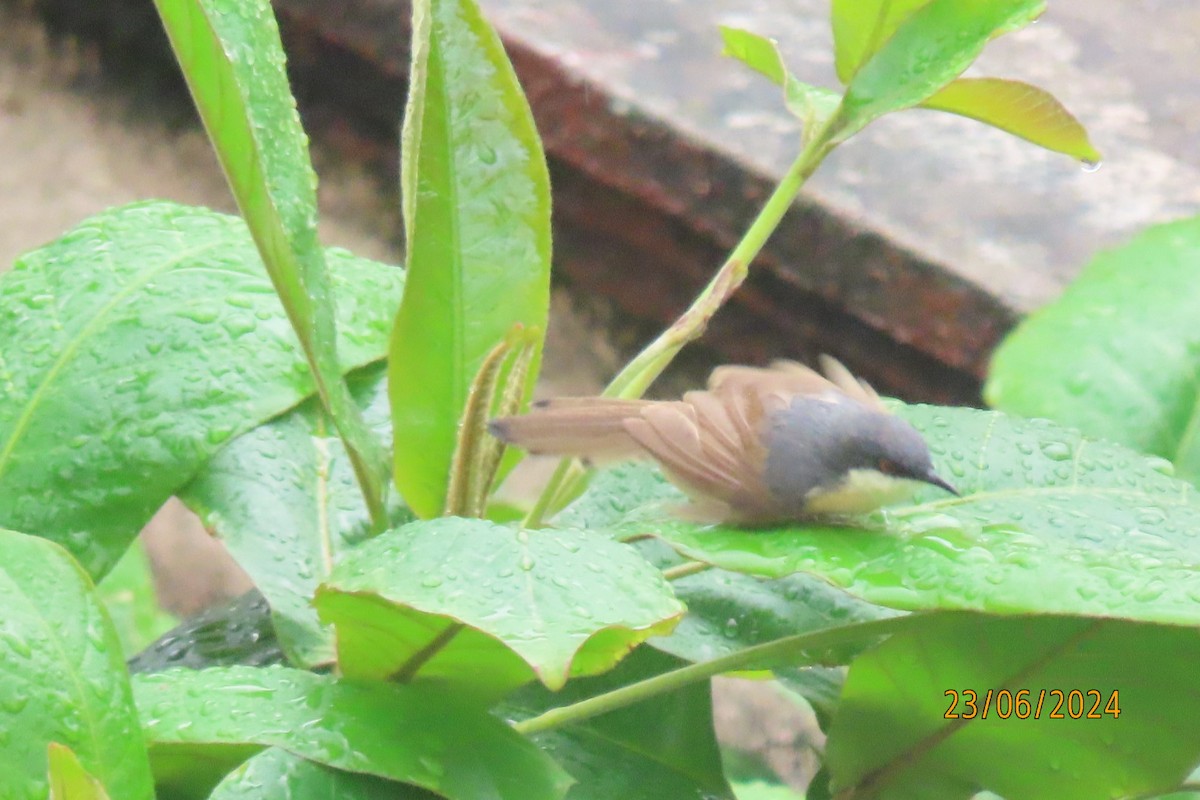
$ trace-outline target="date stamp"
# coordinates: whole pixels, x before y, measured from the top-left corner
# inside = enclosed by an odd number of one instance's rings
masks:
[[[1017,691],[988,689],[984,694],[971,689],[958,690],[948,689],[943,693],[949,700],[949,705],[944,714],[944,719],[987,719],[990,715],[1002,719],[1101,719],[1106,717],[1117,719],[1121,714],[1119,692],[1115,689],[1107,693],[1097,690],[1022,689]]]

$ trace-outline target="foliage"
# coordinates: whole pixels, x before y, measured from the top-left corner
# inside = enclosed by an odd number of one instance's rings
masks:
[[[159,10],[243,217],[152,201],[105,211],[22,259],[0,284],[0,592],[6,611],[0,630],[0,796],[69,798],[374,798],[747,798],[796,796],[761,774],[729,782],[715,739],[708,681],[718,674],[754,672],[803,694],[829,734],[823,769],[809,796],[967,798],[984,789],[1015,797],[1135,796],[1177,789],[1200,758],[1200,698],[1190,678],[1200,624],[1200,500],[1170,469],[1194,477],[1194,346],[1177,335],[1193,282],[1184,267],[1196,247],[1194,222],[1150,232],[1126,251],[1101,257],[1059,305],[1030,320],[1001,351],[987,395],[1000,406],[1074,423],[1106,443],[1053,423],[970,409],[902,408],[964,496],[926,495],[843,526],[799,524],[768,531],[702,528],[671,515],[678,494],[652,469],[624,464],[594,476],[564,463],[524,523],[477,520],[493,480],[513,463],[483,432],[489,415],[526,402],[546,325],[550,253],[549,189],[543,152],[523,95],[497,37],[472,0],[415,1],[412,78],[401,143],[408,272],[319,246],[313,175],[268,0],[160,0]],[[1043,90],[1003,79],[959,77],[990,39],[1025,25],[1043,9],[1037,0],[839,0],[831,5],[839,92],[805,85],[788,72],[773,42],[747,31],[723,29],[726,51],[778,84],[804,128],[803,146],[773,195],[693,306],[614,378],[609,396],[638,397],[731,295],[806,180],[832,150],[880,115],[918,106],[972,117],[1086,162],[1099,159],[1080,124]],[[208,616],[169,635],[125,667],[117,628],[141,641],[161,626],[131,543],[168,496],[181,496],[257,582],[273,622],[247,625],[253,599],[229,640]],[[1155,270],[1134,279],[1126,261]]]

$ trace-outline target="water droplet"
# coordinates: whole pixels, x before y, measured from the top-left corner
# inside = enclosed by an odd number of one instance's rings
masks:
[[[1102,167],[1103,162],[1098,160],[1094,161],[1085,159],[1081,161],[1081,169],[1086,173],[1095,173]]]
[[[1070,459],[1073,453],[1073,449],[1067,443],[1054,441],[1056,442],[1046,442],[1041,445],[1041,451],[1046,457],[1056,461],[1064,461]]]
[[[1148,456],[1145,462],[1147,467],[1154,471],[1167,476],[1175,476],[1175,468],[1172,462],[1164,458],[1155,456]]]

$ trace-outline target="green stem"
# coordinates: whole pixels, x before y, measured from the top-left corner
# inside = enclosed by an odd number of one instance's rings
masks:
[[[541,527],[547,514],[550,513],[552,505],[561,487],[566,483],[568,475],[576,463],[573,459],[565,458],[560,461],[547,484],[535,503],[522,522],[522,527],[528,529]]]
[[[703,334],[710,320],[746,279],[751,264],[792,205],[804,184],[837,143],[831,140],[836,127],[836,116],[814,134],[789,168],[748,229],[716,274],[687,310],[670,326],[623,368],[602,393],[607,397],[638,398],[657,379],[683,347]],[[560,463],[526,520],[527,526],[536,527],[549,514],[561,508],[578,491],[583,481],[572,481],[573,492],[564,491],[569,468]]]
[[[728,672],[772,661],[799,651],[823,648],[893,633],[913,619],[914,615],[858,623],[785,638],[748,648],[705,662],[699,663],[661,674],[573,704],[551,709],[539,715],[514,724],[514,729],[524,735],[531,735],[578,722],[640,702]]]
[[[335,429],[342,442],[366,505],[371,525],[371,534],[378,534],[387,528],[388,520],[385,500],[386,490],[386,455],[366,425],[343,377],[339,376],[332,386],[325,381],[312,350],[305,349],[322,405],[333,421]]]

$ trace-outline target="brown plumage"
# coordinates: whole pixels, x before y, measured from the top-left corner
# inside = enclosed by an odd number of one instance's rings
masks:
[[[604,398],[563,398],[536,403],[528,415],[495,419],[490,428],[498,438],[538,454],[581,457],[592,461],[647,457],[657,461],[669,479],[689,495],[700,517],[743,523],[762,523],[810,516],[822,509],[851,512],[880,504],[870,497],[828,502],[846,487],[849,474],[867,470],[949,486],[933,473],[925,443],[911,426],[887,412],[876,393],[833,358],[821,357],[823,375],[794,362],[777,362],[768,368],[725,366],[713,371],[706,390],[690,391],[677,401],[624,400]]]

